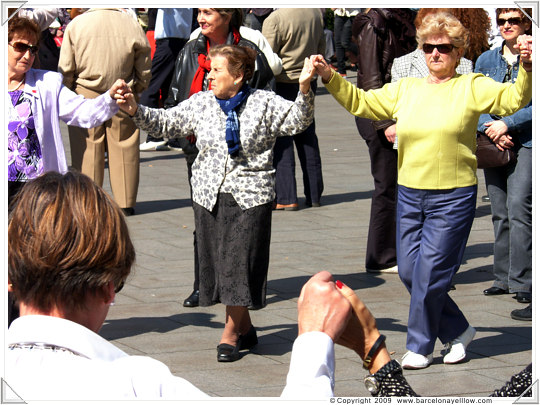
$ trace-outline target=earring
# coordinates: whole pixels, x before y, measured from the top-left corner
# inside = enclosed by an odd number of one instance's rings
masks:
[[[236,85],[237,85],[237,81],[234,81],[233,84]]]

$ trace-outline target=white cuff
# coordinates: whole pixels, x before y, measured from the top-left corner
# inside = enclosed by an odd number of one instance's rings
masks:
[[[287,384],[281,395],[283,397],[303,399],[310,398],[326,398],[333,397],[335,360],[334,353],[334,344],[331,338],[326,334],[322,332],[308,332],[301,335],[295,340],[291,356],[290,368],[287,378]]]

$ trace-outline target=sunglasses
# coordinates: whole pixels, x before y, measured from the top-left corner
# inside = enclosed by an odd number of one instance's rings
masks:
[[[435,48],[437,49],[439,53],[443,54],[447,54],[451,52],[455,47],[454,45],[450,44],[434,44],[425,43],[422,47],[424,53],[428,54],[432,53]]]
[[[522,18],[518,17],[512,17],[507,19],[501,18],[497,18],[497,22],[498,26],[504,26],[506,23],[507,22],[511,25],[518,25],[523,22]]]
[[[16,42],[12,43],[8,43],[10,44],[16,52],[25,54],[29,49],[32,55],[35,55],[38,51],[38,46],[34,45],[27,44],[22,42]]]

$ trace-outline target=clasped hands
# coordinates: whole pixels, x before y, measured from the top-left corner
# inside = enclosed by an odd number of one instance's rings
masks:
[[[533,37],[530,35],[520,35],[517,39],[517,41],[513,48],[519,49],[520,53],[520,60],[525,70],[530,71],[532,70],[532,45]]]
[[[352,289],[339,281],[334,282],[332,276],[329,272],[324,271],[314,275],[303,287],[298,302],[298,321],[299,335],[313,331],[324,332],[336,343],[353,350],[364,360],[373,345],[380,335],[375,319],[369,310]],[[391,360],[384,344],[374,358],[370,367],[370,372],[374,372]]]
[[[115,99],[120,109],[125,112],[131,116],[135,115],[138,107],[132,90],[123,79],[118,79],[113,85],[109,91],[111,98]]]

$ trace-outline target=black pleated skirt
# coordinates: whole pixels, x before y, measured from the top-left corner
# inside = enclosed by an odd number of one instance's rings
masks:
[[[257,310],[266,306],[266,292],[271,232],[272,202],[243,211],[233,198],[232,194],[220,193],[212,213],[194,202],[194,208],[200,279],[199,284],[200,295],[199,302],[200,306],[209,306],[219,303],[231,306],[250,306]]]

